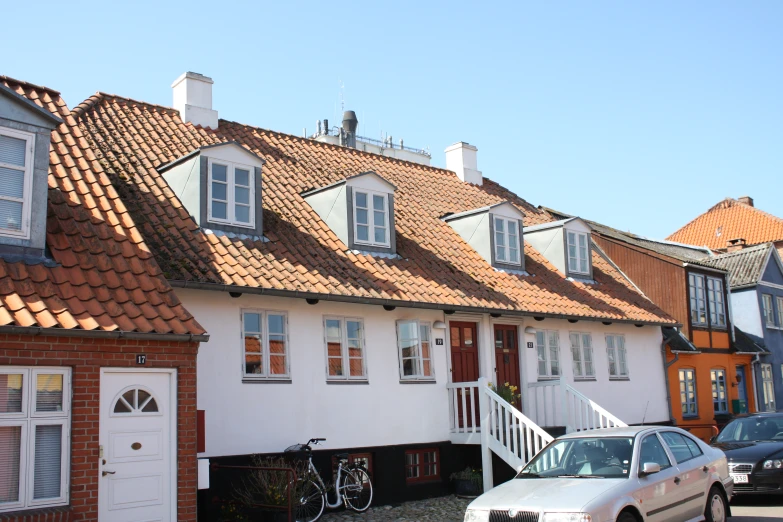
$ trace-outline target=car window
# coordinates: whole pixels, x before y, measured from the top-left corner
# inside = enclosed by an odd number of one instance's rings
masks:
[[[656,435],[652,434],[647,436],[642,442],[640,448],[640,452],[639,469],[642,470],[645,463],[655,463],[660,465],[661,470],[671,467],[671,463],[660,441]]]
[[[692,438],[683,435],[683,439],[690,450],[692,455],[696,457],[703,455],[703,452],[700,446]]]
[[[528,465],[516,477],[521,479],[536,478],[547,478],[565,476],[577,476],[611,478],[627,478],[629,474],[634,442],[631,437],[581,437],[558,440],[552,443],[534,457]]]
[[[662,437],[674,456],[678,464],[685,462],[701,455],[701,451],[695,443],[687,437],[675,432],[666,431],[661,433]]]
[[[783,416],[775,417],[752,417],[736,419],[727,425],[718,436],[717,442],[753,441],[764,440],[783,440]]]

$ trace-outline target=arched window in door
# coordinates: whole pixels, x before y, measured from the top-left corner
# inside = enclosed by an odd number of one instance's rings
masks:
[[[155,413],[159,413],[158,403],[152,394],[143,388],[131,388],[122,392],[116,399],[112,410],[113,414],[120,415],[139,415]]]

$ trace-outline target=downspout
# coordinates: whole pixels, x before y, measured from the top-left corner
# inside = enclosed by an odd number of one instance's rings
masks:
[[[674,359],[670,362],[666,362],[666,350],[667,340],[662,331],[663,338],[661,346],[661,350],[663,361],[666,390],[666,400],[671,424],[676,426],[676,421],[673,416],[673,410],[671,401],[670,384],[668,372],[668,369],[679,360],[679,353],[674,353]]]
[[[751,362],[751,370],[750,372],[751,376],[752,386],[756,412],[762,411],[759,409],[758,392],[756,381],[756,377],[755,366],[760,364],[760,355],[762,354],[757,353],[754,358]]]

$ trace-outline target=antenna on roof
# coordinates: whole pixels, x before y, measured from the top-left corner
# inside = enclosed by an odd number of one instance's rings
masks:
[[[649,400],[648,400],[646,405],[641,424],[643,426],[645,423],[646,415],[649,404]]]
[[[338,80],[338,81],[340,85],[340,94],[341,112],[345,112],[344,105],[344,82],[341,81],[343,80]]]

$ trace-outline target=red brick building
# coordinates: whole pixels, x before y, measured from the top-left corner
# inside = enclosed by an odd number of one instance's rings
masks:
[[[0,76],[0,327],[0,520],[196,520],[197,472],[196,357],[199,343],[208,339],[202,328],[180,304],[58,92]]]

